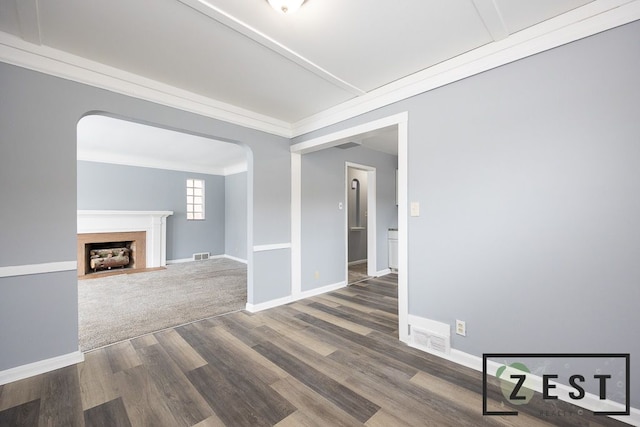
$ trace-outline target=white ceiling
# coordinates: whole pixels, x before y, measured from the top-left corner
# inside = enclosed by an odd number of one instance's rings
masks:
[[[238,108],[279,123],[293,124],[379,91],[469,52],[503,40],[517,39],[521,31],[593,2],[586,0],[307,0],[297,13],[289,16],[275,12],[264,0],[0,0],[0,32],[16,37],[23,44],[19,49],[52,49],[161,83],[209,101],[223,103],[229,109]],[[605,10],[624,4],[625,0],[598,0],[593,3]]]
[[[247,171],[247,154],[244,148],[234,144],[118,119],[100,115],[90,115],[82,118],[77,124],[77,154],[79,160],[183,171],[220,175],[227,175]]]
[[[0,0],[0,31],[12,34],[30,42],[47,46],[142,76],[213,99],[292,123],[469,51],[586,4],[591,0],[307,0],[297,13],[289,16],[277,13],[264,0],[11,0]]]

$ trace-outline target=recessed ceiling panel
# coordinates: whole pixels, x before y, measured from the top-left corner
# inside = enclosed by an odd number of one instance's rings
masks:
[[[211,98],[284,120],[293,122],[353,97],[350,93],[321,78],[251,39],[174,0],[157,0],[153,2],[126,0],[95,1],[79,0],[61,0],[41,3],[43,41],[46,45],[106,64]]]
[[[263,33],[278,41],[312,62],[366,92],[493,41],[471,1],[413,0],[392,1],[382,0],[307,0],[294,15],[281,15],[272,10],[266,1],[245,2],[234,0],[207,0],[212,4],[228,12]]]
[[[495,0],[509,33],[513,33],[517,32],[564,13],[589,3],[594,0],[537,0],[533,1],[529,0]]]
[[[20,37],[20,30],[17,9],[16,5],[15,0],[0,0],[0,31],[15,35]]]

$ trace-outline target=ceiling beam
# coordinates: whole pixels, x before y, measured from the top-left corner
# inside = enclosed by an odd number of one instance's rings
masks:
[[[354,95],[361,96],[367,92],[343,80],[316,64],[290,49],[272,38],[213,5],[206,0],[178,0],[182,3],[212,19],[243,35],[309,71],[328,82]]]
[[[499,41],[509,37],[509,32],[504,21],[501,13],[497,5],[494,0],[472,0],[473,3],[484,24],[494,41]]]
[[[38,0],[15,0],[21,34],[21,37],[26,41],[35,44],[40,45],[42,44],[41,37],[41,32],[39,16]]]

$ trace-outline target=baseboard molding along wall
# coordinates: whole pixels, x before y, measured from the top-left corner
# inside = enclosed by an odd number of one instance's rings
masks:
[[[388,269],[381,270],[375,273],[374,277],[381,277],[386,275],[392,273],[391,269],[387,268]]]
[[[412,332],[409,337],[409,346],[460,365],[482,372],[483,364],[483,358],[455,349],[450,349],[448,353],[433,350],[416,342],[413,332],[414,327],[431,331],[440,334],[450,334],[450,328],[448,324],[417,316],[409,315],[409,322]],[[595,394],[585,393],[585,397],[579,401],[574,400],[569,397],[569,392],[576,392],[573,388],[549,380],[549,384],[555,385],[554,393],[558,396],[559,400],[578,406],[593,412],[605,410],[603,404],[610,411],[624,411],[625,407],[620,403],[608,400],[602,401]],[[640,409],[631,408],[629,416],[608,416],[612,418],[636,426],[640,426]],[[527,374],[526,387],[531,389],[542,394],[543,379],[539,375]],[[493,376],[502,365],[488,359],[487,364],[487,374]]]
[[[346,282],[342,281],[337,283],[302,292],[296,295],[291,295],[284,297],[257,304],[246,303],[246,311],[253,313],[280,306],[299,300],[311,297],[333,291],[342,288],[346,286]]]
[[[9,369],[8,370],[0,371],[0,385],[6,384],[38,375],[58,369],[73,365],[84,361],[84,354],[80,351],[71,353],[47,359]]]
[[[247,264],[247,260],[228,255],[224,254],[222,255],[210,255],[208,259],[217,259],[224,258]],[[193,258],[182,258],[184,259],[180,259],[168,260],[166,261],[167,265],[183,263],[191,262],[195,262]]]

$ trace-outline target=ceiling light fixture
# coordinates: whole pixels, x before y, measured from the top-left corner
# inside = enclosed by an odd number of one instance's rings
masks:
[[[298,10],[305,0],[268,0],[269,4],[276,10],[281,13],[286,14],[291,14]]]

